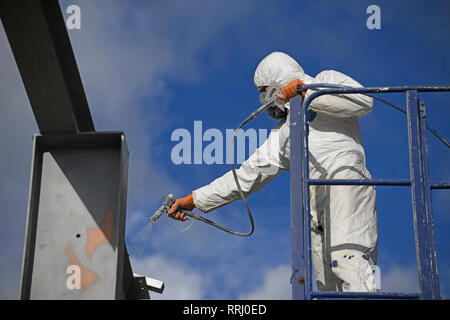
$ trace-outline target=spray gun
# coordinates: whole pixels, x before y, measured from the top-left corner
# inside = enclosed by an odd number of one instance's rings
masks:
[[[163,195],[159,200],[160,203],[164,198],[164,201],[158,210],[156,210],[154,214],[149,218],[149,222],[152,224],[156,224],[158,220],[164,211],[166,211],[167,212],[170,208],[175,200],[175,198],[173,194],[169,194],[167,197],[163,197]]]
[[[168,194],[165,198],[164,196],[160,197],[159,202],[160,204],[163,200],[162,204],[159,209],[157,209],[153,215],[149,218],[149,222],[152,224],[156,224],[161,216],[165,216],[175,201],[175,197],[173,194]],[[167,220],[163,218],[162,220],[174,228],[182,232],[188,230],[191,226],[193,222],[190,218],[185,219],[190,223],[187,227],[181,229],[177,227],[173,224],[171,223]]]
[[[220,225],[194,212],[188,210],[180,209],[178,210],[182,212],[187,216],[186,220],[190,223],[187,227],[183,228],[179,228],[162,217],[163,221],[179,231],[183,232],[187,230],[191,227],[193,223],[193,219],[198,220],[213,226],[219,229],[232,234],[240,236],[247,236],[252,233],[254,228],[252,218],[252,229],[250,233],[242,233],[234,231],[226,227]],[[161,206],[149,219],[150,224],[156,224],[161,216],[167,215],[167,212],[175,201],[175,198],[173,194],[166,195],[166,197],[162,196],[159,201],[164,200]]]

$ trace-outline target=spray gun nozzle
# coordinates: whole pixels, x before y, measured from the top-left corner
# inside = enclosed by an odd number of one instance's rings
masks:
[[[158,220],[164,211],[166,211],[166,212],[170,209],[172,205],[175,200],[175,196],[172,194],[170,194],[166,197],[162,196],[159,200],[160,204],[162,199],[163,200],[164,200],[160,208],[157,210],[155,212],[149,219],[149,221],[151,224],[155,224],[159,221]]]

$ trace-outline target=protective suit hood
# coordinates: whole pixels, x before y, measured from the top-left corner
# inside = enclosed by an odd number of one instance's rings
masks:
[[[278,88],[282,87],[291,81],[297,79],[301,80],[306,84],[312,83],[314,79],[305,73],[302,67],[291,57],[285,53],[281,52],[273,52],[264,58],[258,65],[254,74],[254,82],[257,87],[266,86],[272,86]]]

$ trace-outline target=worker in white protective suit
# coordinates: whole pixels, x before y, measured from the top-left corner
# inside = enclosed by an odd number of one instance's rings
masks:
[[[371,267],[376,263],[377,253],[377,230],[376,195],[374,186],[311,186],[310,192],[311,222],[311,242],[312,256],[318,289],[324,291],[370,292],[376,291],[375,277]],[[339,72],[331,70],[322,71],[314,78],[304,73],[303,68],[292,58],[283,52],[273,52],[260,62],[254,74],[254,82],[261,94],[260,101],[265,102],[264,92],[274,88],[278,89],[278,97],[284,101],[277,109],[269,108],[269,114],[274,118],[282,118],[263,145],[243,163],[236,173],[243,192],[247,196],[261,189],[281,172],[290,168],[290,138],[289,117],[285,116],[290,108],[288,100],[297,94],[297,85],[323,83],[337,84],[354,87],[362,87],[358,82]],[[370,174],[366,168],[365,156],[358,119],[372,110],[373,106],[372,98],[359,94],[324,95],[314,99],[309,108],[316,113],[314,120],[310,122],[309,141],[310,179],[371,179]],[[168,212],[168,216],[182,221],[186,218],[179,208],[191,210],[195,207],[206,213],[240,198],[235,181],[231,171],[207,185],[194,191],[189,196],[176,200]],[[306,90],[305,99],[314,91]]]

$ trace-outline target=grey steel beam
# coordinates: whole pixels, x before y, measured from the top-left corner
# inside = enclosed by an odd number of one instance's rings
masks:
[[[26,233],[22,268],[21,299],[126,299],[143,298],[133,276],[124,240],[128,168],[128,152],[124,134],[120,132],[97,132],[71,135],[34,135],[33,158]]]
[[[58,1],[54,0],[2,0],[0,4],[0,16],[19,70],[30,102],[39,128],[42,133],[68,132],[73,133],[95,130],[88,104],[64,21]]]

